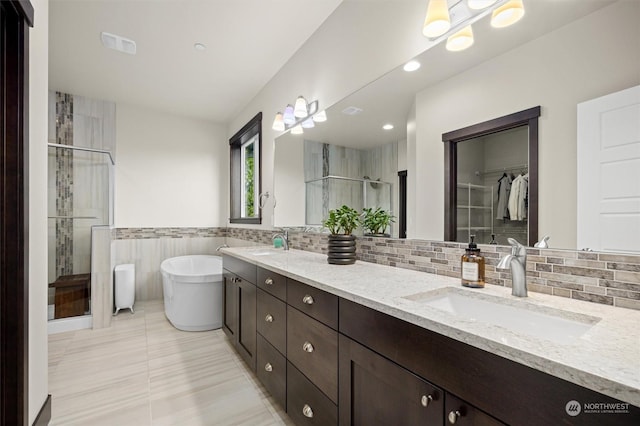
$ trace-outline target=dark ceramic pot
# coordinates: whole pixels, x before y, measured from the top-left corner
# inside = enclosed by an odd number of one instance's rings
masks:
[[[356,259],[356,238],[352,235],[334,235],[332,234],[328,236],[328,257],[327,259],[329,264],[346,265],[355,263]]]

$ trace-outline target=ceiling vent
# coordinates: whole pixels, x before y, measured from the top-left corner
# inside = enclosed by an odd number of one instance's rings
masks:
[[[343,112],[341,113],[348,115],[356,115],[361,113],[362,111],[363,113],[363,109],[354,106],[350,106],[341,111]]]
[[[105,32],[101,32],[101,40],[104,46],[108,48],[116,50],[120,52],[129,54],[134,55],[136,54],[136,44],[134,41],[120,36]]]

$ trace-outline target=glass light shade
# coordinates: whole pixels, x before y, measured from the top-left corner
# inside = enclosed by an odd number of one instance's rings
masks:
[[[283,120],[283,114],[280,112],[278,112],[275,117],[274,121],[273,122],[272,129],[276,131],[284,131],[285,129],[285,124]]]
[[[446,44],[446,49],[450,51],[461,51],[466,49],[473,45],[474,41],[473,32],[470,24],[459,31],[449,37]]]
[[[467,3],[469,8],[472,9],[477,10],[484,9],[494,4],[498,0],[468,0]]]
[[[315,127],[315,124],[312,118],[310,117],[309,117],[301,123],[301,126],[306,129]]]
[[[394,128],[395,127],[391,124],[386,124],[381,127],[385,130],[390,130]]]
[[[325,110],[322,110],[313,116],[313,121],[318,122],[323,122],[327,121],[327,116]]]
[[[304,131],[301,125],[297,125],[291,129],[291,134],[295,135],[299,135],[304,133]]]
[[[423,29],[423,35],[430,38],[436,38],[446,33],[450,29],[451,24],[447,2],[447,0],[430,0],[428,5],[426,17]]]
[[[404,71],[409,72],[415,71],[420,68],[421,64],[417,61],[413,60],[406,63],[403,68]]]
[[[521,19],[525,13],[523,2],[522,0],[509,0],[508,2],[494,10],[492,14],[491,25],[496,28],[503,28],[512,25]]]
[[[285,124],[290,125],[294,124],[296,121],[294,114],[294,110],[293,106],[290,104],[286,106],[283,117],[283,121]]]
[[[299,96],[296,100],[294,110],[294,116],[300,118],[302,118],[307,117],[308,113],[307,106],[307,102],[303,96]]]

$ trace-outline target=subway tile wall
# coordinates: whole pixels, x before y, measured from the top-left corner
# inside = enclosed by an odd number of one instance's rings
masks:
[[[640,310],[640,255],[636,255],[529,248],[527,265],[528,287],[530,291],[627,308]],[[369,237],[357,237],[358,260],[460,278],[460,258],[467,244],[463,243]],[[197,237],[208,239],[215,238],[217,244],[223,242],[236,246],[244,242],[248,245],[270,245],[272,235],[277,231],[240,228],[121,228],[116,231],[117,240],[138,239],[180,239]],[[485,276],[488,284],[511,287],[511,275],[509,270],[495,269],[500,257],[511,252],[509,246],[478,245],[486,260]],[[290,234],[290,248],[326,254],[327,234],[291,229]],[[161,297],[161,290],[156,283],[153,297]],[[214,244],[207,244],[207,250],[211,250]]]

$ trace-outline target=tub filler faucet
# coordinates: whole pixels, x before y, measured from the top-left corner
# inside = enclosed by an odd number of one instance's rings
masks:
[[[510,268],[512,279],[512,295],[519,297],[527,297],[526,270],[526,247],[513,238],[508,238],[508,242],[512,246],[512,250],[511,254],[504,256],[495,268],[504,269]]]

